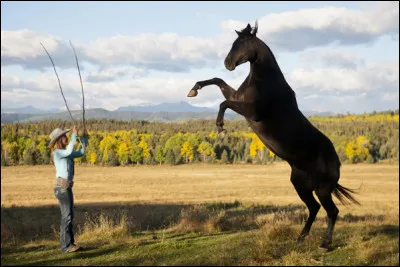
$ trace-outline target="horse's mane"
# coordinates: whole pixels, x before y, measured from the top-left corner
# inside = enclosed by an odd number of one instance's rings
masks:
[[[280,89],[285,90],[288,95],[287,95],[292,103],[297,107],[296,93],[295,92],[290,86],[287,82],[281,69],[278,63],[274,54],[268,45],[266,44],[261,40],[260,44],[262,43],[266,48],[267,51],[269,55],[268,56],[272,63],[276,72],[275,71],[275,75],[280,75],[287,85],[288,86],[284,86]]]
[[[247,26],[247,27],[240,31],[240,33],[248,35],[256,35],[256,34],[258,30],[258,23],[256,20],[255,25],[255,26],[256,27],[252,28],[249,23]]]
[[[274,75],[276,75],[281,76],[281,77],[285,82],[287,86],[283,86],[282,89],[285,93],[287,97],[288,100],[292,102],[292,104],[296,106],[297,107],[296,95],[295,93],[290,86],[286,81],[286,80],[272,51],[267,44],[260,39],[256,46],[259,46],[260,49],[262,45],[263,46],[265,47],[268,54],[267,58],[269,58],[272,67],[275,71]],[[238,34],[243,35],[252,36],[256,36],[256,34],[258,30],[258,24],[257,20],[255,23],[255,27],[253,29],[248,23],[246,27],[239,32],[237,31]]]

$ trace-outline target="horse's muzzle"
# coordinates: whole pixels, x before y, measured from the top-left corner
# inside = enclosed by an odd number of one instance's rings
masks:
[[[233,62],[232,61],[230,55],[228,55],[225,60],[224,62],[225,68],[231,71],[235,69],[235,65],[231,63]]]
[[[236,68],[235,67],[234,65],[229,66],[225,65],[226,69],[230,71],[232,71]]]

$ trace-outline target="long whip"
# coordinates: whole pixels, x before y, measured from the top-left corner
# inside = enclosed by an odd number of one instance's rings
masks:
[[[58,80],[60,90],[66,106],[72,121],[73,121],[73,122],[75,126],[75,120],[74,120],[70,110],[67,104],[67,102],[64,96],[63,91],[62,89],[60,80],[57,72],[53,61],[50,55],[47,50],[41,42],[40,43],[44,49],[48,56],[51,62],[56,75]]]

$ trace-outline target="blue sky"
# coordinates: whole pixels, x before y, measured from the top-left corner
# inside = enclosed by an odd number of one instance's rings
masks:
[[[72,41],[77,50],[81,65],[88,108],[100,107],[113,110],[121,106],[157,104],[163,102],[187,101],[194,105],[214,107],[224,100],[218,88],[213,86],[206,88],[195,98],[186,98],[187,93],[196,81],[217,77],[223,78],[229,84],[237,88],[248,75],[249,63],[241,65],[231,73],[223,67],[223,60],[236,37],[234,30],[240,30],[257,19],[259,23],[258,37],[271,47],[286,78],[296,93],[300,109],[307,110],[360,113],[398,108],[399,9],[398,2],[377,3],[357,2],[11,2],[3,1],[1,10],[2,50],[2,78],[1,105],[8,107],[33,106],[41,109],[64,108],[57,81],[50,63],[39,42],[43,42],[52,55],[57,67],[67,100],[72,108],[78,109],[81,100],[79,80],[72,51],[67,41]]]

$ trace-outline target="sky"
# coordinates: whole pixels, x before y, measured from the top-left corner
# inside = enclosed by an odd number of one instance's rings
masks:
[[[82,74],[86,108],[104,108],[112,111],[119,107],[133,105],[139,106],[184,101],[196,106],[217,107],[225,100],[218,86],[204,87],[196,98],[188,98],[187,94],[197,81],[219,77],[235,88],[239,87],[249,73],[250,63],[241,64],[233,72],[225,69],[223,62],[237,36],[235,30],[244,29],[249,22],[252,27],[258,21],[258,37],[270,47],[287,81],[295,92],[300,110],[312,111],[329,111],[339,113],[358,113],[399,109],[399,2],[273,2],[114,2],[57,1],[51,2],[15,2],[1,1],[1,104],[3,108],[30,106],[40,109],[66,109],[63,101],[55,74],[50,61],[40,44],[41,41],[51,55],[57,68],[64,94],[71,110],[80,109],[82,101],[80,82],[74,55],[69,40],[76,49]]]

